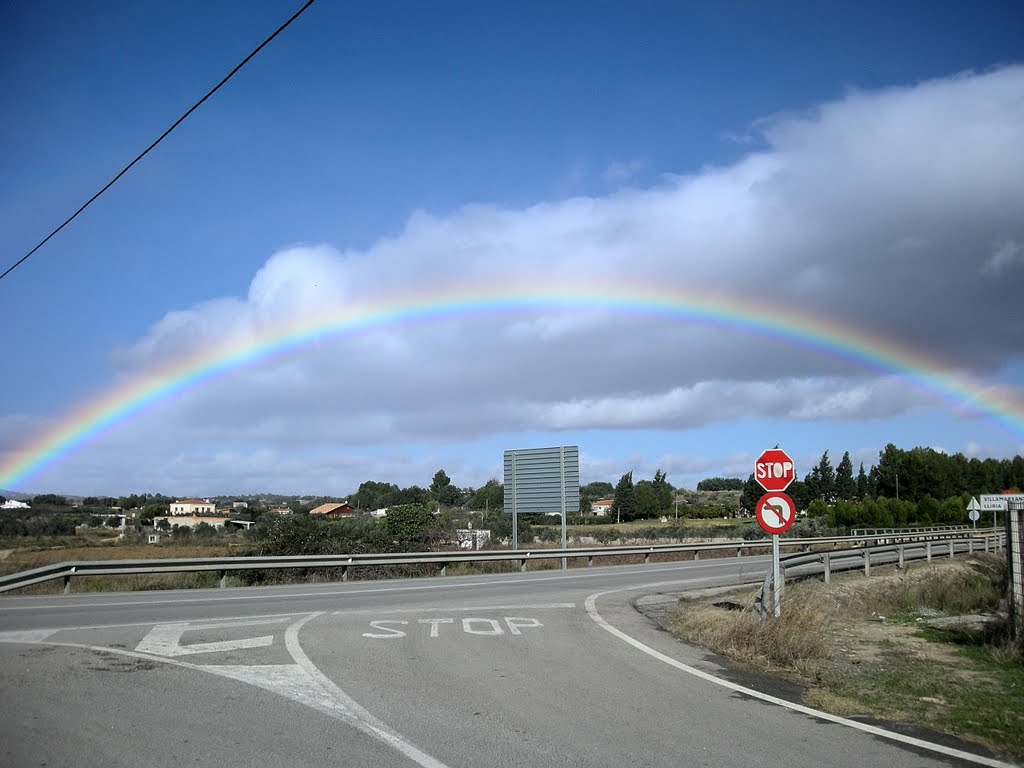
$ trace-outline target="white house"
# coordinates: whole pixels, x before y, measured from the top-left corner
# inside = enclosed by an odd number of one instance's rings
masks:
[[[30,507],[28,503],[20,501],[13,499],[7,499],[1,506],[0,504],[0,509],[26,509]]]
[[[170,516],[182,515],[195,516],[213,515],[215,512],[215,503],[208,501],[195,498],[191,499],[177,500],[170,505]]]
[[[598,500],[591,503],[591,512],[596,516],[605,516],[611,508],[614,500],[610,499],[603,500]]]
[[[203,515],[172,515],[168,516],[155,516],[153,522],[154,526],[158,528],[162,521],[166,521],[172,528],[178,526],[193,528],[204,522],[215,528],[224,528],[229,519],[227,516]]]

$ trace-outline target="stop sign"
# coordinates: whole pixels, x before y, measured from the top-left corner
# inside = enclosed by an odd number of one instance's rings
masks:
[[[795,469],[792,460],[783,450],[776,448],[763,451],[754,464],[754,476],[759,485],[769,492],[782,492],[795,480]]]

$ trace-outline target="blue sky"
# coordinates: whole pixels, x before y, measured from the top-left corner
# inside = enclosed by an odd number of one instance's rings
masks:
[[[998,388],[1023,418],[1024,328],[1011,302],[1024,286],[1024,37],[1020,3],[787,4],[724,3],[352,4],[321,0],[74,223],[0,284],[5,369],[0,398],[0,459],[115,382],[247,327],[333,303],[380,300],[424,287],[574,274],[762,298],[767,284],[774,301],[903,345]],[[442,465],[459,485],[478,485],[499,472],[502,448],[579,443],[584,482],[665,468],[677,486],[718,474],[747,475],[753,455],[779,442],[807,468],[825,449],[870,463],[886,442],[1001,457],[1024,451],[1024,434],[952,408],[896,378],[794,348],[708,327],[662,327],[640,318],[574,317],[553,309],[542,317],[446,321],[427,328],[394,327],[255,366],[136,417],[24,481],[24,492],[205,494],[270,491],[344,495],[366,479],[425,484]],[[0,11],[0,86],[8,118],[0,124],[0,228],[5,268],[75,209],[298,7],[294,2],[7,3]],[[517,382],[508,365],[546,375]]]

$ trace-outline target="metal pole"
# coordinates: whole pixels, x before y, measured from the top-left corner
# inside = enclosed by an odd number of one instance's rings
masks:
[[[518,538],[517,511],[518,504],[517,500],[516,475],[517,471],[516,466],[516,455],[513,451],[512,458],[512,465],[513,469],[512,476],[512,498],[513,502],[512,517],[512,547],[513,551],[518,550]]]
[[[567,549],[567,521],[565,475],[565,467],[564,446],[560,448],[560,480],[561,502],[561,520],[562,524],[561,539],[561,546],[563,550]],[[561,566],[562,570],[567,570],[567,558],[562,557]]]
[[[778,619],[781,615],[781,608],[782,588],[781,577],[780,554],[779,535],[772,535],[773,572],[774,592],[773,602],[774,604],[774,616]]]

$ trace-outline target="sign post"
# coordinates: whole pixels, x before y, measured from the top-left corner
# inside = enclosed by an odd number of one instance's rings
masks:
[[[976,498],[973,496],[967,508],[969,518],[972,522],[972,527],[976,529],[976,523],[980,516],[981,506]]]
[[[755,516],[759,524],[766,533],[772,536],[773,613],[776,618],[780,618],[783,587],[781,573],[779,535],[789,529],[795,521],[796,509],[793,500],[783,492],[795,480],[795,469],[792,459],[781,449],[776,448],[763,451],[754,464],[754,478],[767,493],[758,501],[755,510]]]

